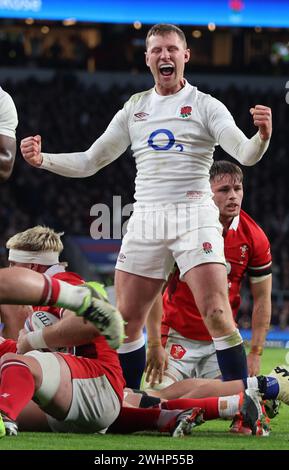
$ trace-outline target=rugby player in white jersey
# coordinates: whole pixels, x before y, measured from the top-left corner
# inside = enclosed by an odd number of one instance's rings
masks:
[[[272,129],[270,108],[257,104],[248,111],[259,131],[249,140],[236,125],[232,116],[222,103],[191,85],[184,79],[184,68],[190,57],[184,33],[174,25],[162,24],[151,27],[147,35],[145,59],[155,81],[154,88],[132,96],[124,106],[115,116],[104,133],[84,152],[52,154],[41,152],[41,139],[39,135],[27,137],[21,141],[22,156],[32,165],[69,177],[84,177],[92,175],[121,155],[130,144],[136,162],[137,170],[134,212],[129,222],[117,262],[115,280],[118,307],[127,323],[127,339],[119,351],[127,385],[133,388],[138,388],[145,361],[145,350],[142,329],[148,313],[163,285],[175,261],[179,268],[181,277],[186,281],[194,296],[199,310],[214,341],[220,368],[224,380],[247,377],[246,357],[241,336],[234,323],[228,299],[222,231],[219,221],[219,213],[213,201],[209,180],[209,169],[212,163],[214,149],[217,144],[243,165],[252,165],[259,161],[268,147]]]
[[[0,181],[2,182],[7,180],[11,174],[13,167],[15,158],[16,150],[16,137],[15,137],[18,120],[16,108],[12,99],[11,96],[0,87]]]
[[[11,175],[14,163],[16,152],[16,129],[18,122],[17,112],[12,97],[0,87],[0,182],[6,181]],[[21,307],[17,307],[17,311],[15,311],[15,315],[16,321],[22,317]],[[14,329],[9,328],[5,333],[14,335]],[[1,320],[3,323],[4,312],[0,310]]]

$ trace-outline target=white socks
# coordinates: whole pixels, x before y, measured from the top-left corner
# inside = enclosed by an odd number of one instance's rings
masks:
[[[234,417],[236,413],[238,413],[239,409],[240,399],[240,394],[236,395],[222,397],[219,397],[218,404],[219,416],[224,419],[230,419]]]
[[[117,351],[121,354],[122,353],[129,353],[137,350],[141,348],[145,345],[145,341],[144,336],[142,333],[141,337],[134,341],[126,343],[123,343]]]
[[[243,340],[238,329],[236,327],[236,329],[232,334],[216,338],[212,338],[214,342],[215,348],[217,350],[224,350],[229,349],[240,344],[242,344]]]

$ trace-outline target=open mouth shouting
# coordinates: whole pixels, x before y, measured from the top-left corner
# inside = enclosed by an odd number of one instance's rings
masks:
[[[175,68],[174,65],[170,64],[161,64],[159,68],[160,74],[163,76],[171,76],[174,72]]]

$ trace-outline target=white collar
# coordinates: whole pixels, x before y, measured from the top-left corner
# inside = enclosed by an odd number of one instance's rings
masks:
[[[235,217],[234,217],[230,225],[228,230],[232,230],[237,231],[240,219],[240,215],[239,215]]]
[[[51,266],[45,271],[45,275],[46,274],[50,276],[54,276],[53,275],[58,273],[65,272],[65,269],[63,265],[59,264],[56,264]]]

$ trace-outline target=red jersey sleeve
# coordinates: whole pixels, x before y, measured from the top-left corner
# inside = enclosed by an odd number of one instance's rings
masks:
[[[251,219],[252,223],[250,224],[252,241],[252,250],[250,258],[248,261],[248,274],[250,278],[255,278],[270,274],[272,273],[272,259],[269,241],[263,230]],[[248,218],[250,217],[246,214]]]

